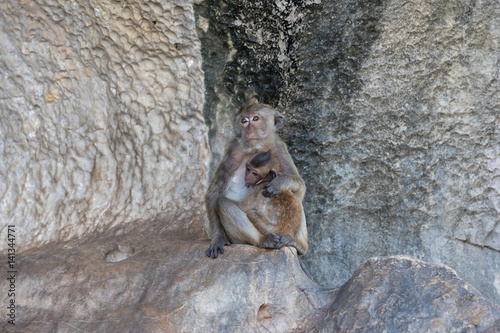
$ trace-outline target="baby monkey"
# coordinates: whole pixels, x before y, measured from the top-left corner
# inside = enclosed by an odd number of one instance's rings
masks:
[[[296,248],[299,254],[303,254],[308,251],[306,223],[302,205],[299,199],[289,190],[284,190],[273,196],[266,191],[267,184],[277,176],[277,172],[280,168],[279,160],[269,151],[257,154],[246,164],[245,182],[249,188],[247,193],[239,204],[240,208],[246,213],[249,219],[262,236],[260,247],[273,249],[277,249],[287,246],[292,246]]]

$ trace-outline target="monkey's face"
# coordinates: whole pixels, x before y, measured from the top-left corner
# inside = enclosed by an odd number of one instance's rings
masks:
[[[265,179],[265,177],[262,177],[261,174],[262,170],[259,170],[259,168],[252,167],[251,165],[247,164],[246,166],[245,179],[245,183],[248,185],[258,185],[262,183]]]
[[[253,146],[269,137],[274,135],[276,129],[275,120],[275,112],[272,108],[262,107],[258,108],[253,107],[244,110],[236,116],[235,121],[236,132],[238,137],[247,143]]]
[[[255,113],[251,114],[243,115],[240,119],[240,125],[244,132],[245,140],[251,144],[256,144],[260,140],[264,139],[270,134],[268,129],[266,120],[263,114],[259,113]]]

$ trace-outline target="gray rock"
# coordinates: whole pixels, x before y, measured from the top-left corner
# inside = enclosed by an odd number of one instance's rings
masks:
[[[2,321],[1,331],[42,332],[74,332],[80,330],[101,332],[208,331],[236,332],[345,331],[397,332],[403,330],[493,332],[500,330],[499,309],[466,282],[470,282],[487,297],[500,302],[500,195],[499,68],[500,4],[496,1],[417,2],[381,1],[258,0],[196,1],[196,25],[191,1],[20,1],[0,1],[0,226],[17,225],[16,283],[16,327]],[[209,168],[208,132],[215,165],[231,132],[229,125],[235,110],[255,93],[264,102],[276,105],[289,120],[282,133],[308,186],[305,208],[310,230],[311,250],[303,259],[319,286],[305,275],[293,250],[268,251],[247,246],[231,246],[217,261],[204,257],[203,200]],[[8,304],[9,272],[0,269],[0,304]],[[369,258],[405,253],[432,263],[402,257],[373,259],[356,269]],[[445,264],[457,270],[463,281],[451,270],[434,264]],[[0,251],[6,251],[9,242],[0,242]],[[204,81],[200,52],[204,59]]]
[[[182,0],[157,2],[141,1],[125,3],[108,0],[96,2],[84,0],[71,2],[54,0],[21,2],[8,0],[0,2],[0,232],[4,235],[7,224],[15,224],[21,239],[19,245],[24,249],[54,240],[64,240],[141,219],[200,216],[191,226],[179,225],[172,218],[168,229],[180,229],[199,237],[203,234],[203,203],[209,157],[206,127],[203,122],[202,110],[204,102],[203,75],[201,68],[200,44],[196,34],[193,10],[190,2]],[[5,250],[7,242],[0,242],[0,250]]]
[[[132,224],[114,228],[103,234],[91,236],[81,240],[55,243],[23,253],[16,262],[16,325],[12,326],[2,319],[0,326],[2,332],[157,332],[444,332],[476,332],[497,327],[500,319],[500,309],[482,296],[472,287],[457,277],[451,269],[404,257],[371,259],[360,267],[345,285],[337,289],[324,289],[309,279],[302,269],[294,249],[267,250],[245,245],[233,245],[225,249],[225,253],[215,260],[206,257],[205,251],[210,241],[186,241],[184,237],[174,237],[163,225],[163,221]],[[0,283],[0,304],[8,304],[7,283]],[[1,271],[0,280],[6,281],[5,271]]]
[[[339,288],[329,312],[324,320],[325,324],[318,332],[465,332],[481,332],[485,330],[498,331],[500,327],[500,308],[483,297],[473,288],[458,277],[454,271],[445,266],[436,265],[406,257],[372,258],[358,268],[346,284]]]
[[[163,226],[162,220],[155,223],[146,222],[114,228],[104,235],[97,235],[84,240],[48,245],[23,254],[17,264],[18,273],[16,283],[18,287],[16,322],[15,327],[2,320],[0,326],[2,332],[16,330],[20,332],[248,332],[282,332],[303,331],[315,324],[331,304],[333,292],[322,289],[307,277],[300,267],[295,249],[287,248],[282,251],[267,251],[251,246],[231,245],[218,260],[208,259],[204,253],[210,241],[186,241],[184,237],[174,238]],[[8,304],[7,283],[0,283],[1,304]],[[5,282],[5,272],[1,271],[0,278]]]

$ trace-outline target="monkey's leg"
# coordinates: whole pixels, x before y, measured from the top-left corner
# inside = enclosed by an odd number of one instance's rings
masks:
[[[248,244],[256,246],[260,246],[263,236],[255,227],[244,212],[239,208],[235,202],[227,198],[222,197],[217,200],[217,211],[224,229],[231,243],[240,244]]]
[[[289,234],[285,234],[285,235],[281,237],[280,241],[276,244],[276,248],[281,248],[285,246],[291,246],[296,248],[298,253],[298,254],[302,254],[306,252],[306,249]]]
[[[256,209],[252,209],[248,211],[247,210],[246,214],[248,218],[252,223],[257,230],[263,235],[266,235],[273,232],[275,230],[275,226],[268,221],[264,215],[257,210]]]
[[[256,210],[251,210],[247,212],[248,218],[260,233],[265,236],[262,238],[262,242],[260,247],[264,248],[273,249],[279,248],[276,246],[281,239],[282,237],[279,233],[274,233],[276,229],[276,226],[269,222],[265,216]]]

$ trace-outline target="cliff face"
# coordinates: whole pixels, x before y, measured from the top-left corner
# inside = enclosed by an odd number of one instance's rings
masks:
[[[470,332],[500,330],[500,310],[490,300],[500,303],[500,61],[500,4],[496,1],[415,2],[383,1],[264,0],[188,1],[9,0],[0,2],[0,215],[3,240],[15,224],[15,242],[0,242],[2,254],[11,243],[17,250],[11,273],[4,267],[0,273],[0,294],[1,305],[13,301],[8,291],[14,285],[17,329],[24,332],[73,332],[79,330],[110,332],[254,331],[258,332],[347,331],[363,326],[369,332],[402,331]],[[203,199],[209,174],[222,155],[227,140],[232,134],[231,120],[236,109],[254,95],[278,108],[288,121],[281,133],[308,187],[305,204],[311,251],[301,259],[318,285],[303,272],[293,249],[269,251],[247,246],[231,246],[217,261],[206,258]],[[15,327],[3,321],[2,332]]]
[[[202,206],[209,158],[206,131],[202,115],[204,94],[199,41],[196,35],[191,3],[184,1],[143,2],[88,1],[3,1],[0,5],[0,216],[3,228],[9,224],[17,226],[20,248],[25,249],[50,241],[67,239],[139,219],[170,219],[169,228],[173,230],[182,229],[193,235],[203,236]],[[192,225],[179,225],[173,217],[188,219],[194,215]],[[0,249],[4,249],[7,243],[1,242]]]
[[[373,256],[403,254],[451,266],[465,279],[496,301],[500,301],[500,103],[500,28],[498,21],[500,6],[497,1],[422,1],[416,2],[380,1],[201,1],[196,8],[206,75],[206,94],[205,114],[210,130],[209,140],[216,160],[221,156],[232,111],[254,94],[282,111],[288,121],[282,133],[308,188],[304,204],[308,221],[311,250],[304,258],[315,279],[325,286],[339,285],[345,282],[362,262]]]

